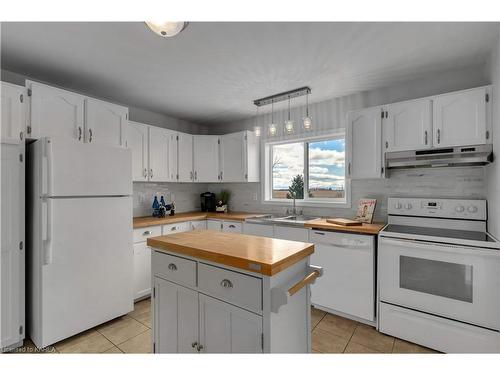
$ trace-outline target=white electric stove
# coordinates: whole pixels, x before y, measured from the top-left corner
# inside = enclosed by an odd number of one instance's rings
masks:
[[[378,327],[382,332],[444,352],[500,352],[500,242],[487,233],[487,202],[482,200],[400,198],[388,198],[388,225],[379,233],[378,246],[378,268],[379,302]]]

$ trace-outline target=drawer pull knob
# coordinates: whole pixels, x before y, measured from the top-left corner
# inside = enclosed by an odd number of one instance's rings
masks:
[[[152,231],[148,230],[146,231],[144,231],[143,234],[144,236],[149,235],[153,234],[152,233]]]
[[[231,280],[225,279],[221,281],[220,285],[225,288],[232,288],[233,286],[232,282],[230,281]]]
[[[172,271],[176,271],[177,270],[177,266],[175,264],[171,263],[168,265],[168,269]]]

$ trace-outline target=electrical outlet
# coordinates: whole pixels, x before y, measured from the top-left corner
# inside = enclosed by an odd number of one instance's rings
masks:
[[[257,198],[257,193],[253,193],[252,197],[253,201],[257,201],[258,197]]]

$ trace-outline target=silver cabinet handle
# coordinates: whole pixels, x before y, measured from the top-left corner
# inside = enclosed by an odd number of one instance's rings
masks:
[[[150,169],[150,177],[153,178],[153,171],[154,170]]]
[[[424,133],[424,140],[426,146],[428,143],[428,133],[426,130]]]
[[[190,175],[190,179],[193,180],[193,173],[191,170]]]
[[[92,129],[89,128],[89,143],[91,143],[93,138],[93,134]]]
[[[79,133],[78,140],[81,141],[82,137],[82,128],[80,125],[78,128]]]
[[[143,234],[144,236],[149,235],[153,234],[152,233],[152,231],[150,230],[146,230],[148,231],[144,231]]]
[[[191,344],[192,348],[197,348],[198,344],[197,342],[194,342]]]
[[[198,344],[197,347],[198,352],[201,352],[199,351],[203,350],[204,346],[200,344]]]
[[[348,166],[348,174],[350,177],[351,173],[351,164],[349,161]]]
[[[176,271],[177,270],[177,266],[175,264],[171,263],[168,265],[168,269],[172,271]]]
[[[225,288],[232,288],[233,286],[232,282],[230,281],[231,280],[225,279],[221,281],[220,285]]]
[[[197,171],[195,171],[194,174],[194,179],[197,180]]]
[[[232,224],[231,225],[230,223],[229,228],[236,228],[236,226]]]
[[[176,231],[177,229],[177,227],[171,227],[171,231]]]
[[[440,129],[437,129],[437,142],[439,145],[440,141],[441,135]]]
[[[147,168],[144,168],[144,172],[143,175],[146,179],[147,177]]]
[[[220,179],[222,182],[223,178],[223,171],[221,171],[220,174]]]
[[[386,141],[385,144],[385,148],[388,149],[389,143],[388,145],[388,141]]]
[[[321,235],[325,235],[325,233],[321,232],[313,232],[316,234]]]

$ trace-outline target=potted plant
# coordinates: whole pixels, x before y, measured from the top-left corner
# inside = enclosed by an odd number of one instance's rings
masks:
[[[230,199],[231,193],[229,190],[221,190],[216,196],[217,203],[216,206],[216,212],[222,212],[227,213],[228,209],[228,204]]]

